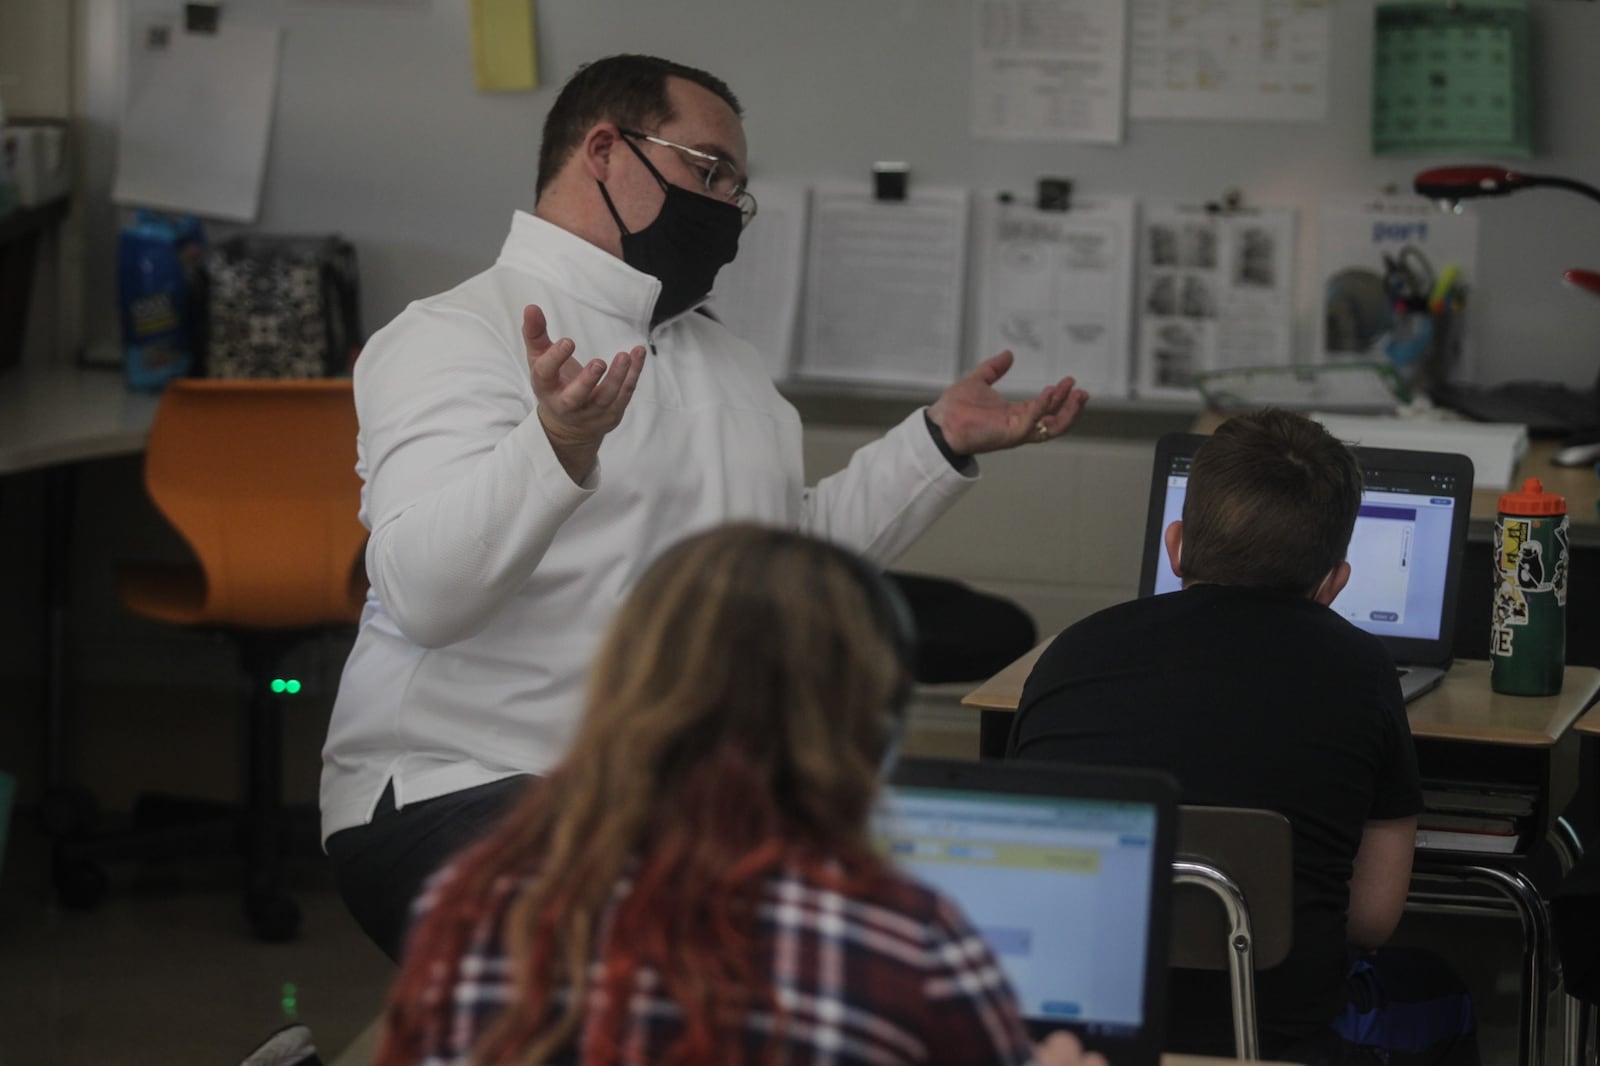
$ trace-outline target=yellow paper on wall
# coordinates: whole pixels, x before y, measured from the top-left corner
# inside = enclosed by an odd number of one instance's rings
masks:
[[[476,86],[479,91],[513,91],[530,90],[537,87],[537,39],[533,0],[471,0],[470,7],[472,47]]]

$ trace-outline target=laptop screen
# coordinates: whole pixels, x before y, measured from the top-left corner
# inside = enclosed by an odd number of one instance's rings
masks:
[[[1455,454],[1356,448],[1366,486],[1346,557],[1351,565],[1350,581],[1331,606],[1352,623],[1385,641],[1398,662],[1447,660],[1455,613],[1455,590],[1471,503],[1472,473],[1470,461]],[[1192,456],[1203,438],[1185,434],[1164,438],[1158,447],[1140,594],[1159,594],[1179,590],[1181,581],[1171,570],[1161,532],[1182,514]]]
[[[1151,936],[1165,936],[1165,923],[1151,920],[1170,906],[1171,821],[1176,787],[1159,778],[1148,799],[1129,798],[1124,788],[1105,794],[1057,795],[1026,791],[1029,774],[1077,783],[1078,790],[1092,792],[1096,772],[1070,767],[1027,768],[1027,763],[952,765],[952,778],[942,781],[912,767],[886,788],[874,819],[874,841],[906,873],[955,902],[988,943],[1017,993],[1022,1013],[1036,1034],[1070,1027],[1092,1045],[1158,1045],[1160,1010],[1149,999],[1166,974],[1149,972],[1165,958],[1166,943],[1150,944]],[[1010,773],[1021,791],[1002,791],[994,778]]]
[[[1351,567],[1351,579],[1331,607],[1357,626],[1376,635],[1434,640],[1440,636],[1456,498],[1453,472],[1431,473],[1415,470],[1364,470],[1366,485],[1347,554]],[[1181,517],[1191,456],[1176,457],[1168,473],[1162,528]],[[1179,590],[1182,584],[1166,562],[1164,557],[1157,560],[1155,594]]]

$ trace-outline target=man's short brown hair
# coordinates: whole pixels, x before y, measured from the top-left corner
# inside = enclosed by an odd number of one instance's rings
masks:
[[[1354,453],[1316,422],[1288,412],[1269,409],[1227,420],[1195,453],[1184,504],[1181,567],[1185,581],[1267,588],[1309,596],[1344,558],[1361,501],[1362,475]]]
[[[705,71],[653,56],[626,54],[604,58],[584,65],[564,85],[546,118],[540,150],[536,190],[541,194],[596,122],[609,121],[619,126],[649,132],[675,117],[667,92],[667,79],[674,76],[696,84],[717,95],[742,117],[742,107],[726,83]]]

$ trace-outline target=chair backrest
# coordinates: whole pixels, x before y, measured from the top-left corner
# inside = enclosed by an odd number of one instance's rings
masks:
[[[1191,859],[1221,871],[1242,890],[1249,911],[1254,967],[1261,970],[1283,962],[1292,944],[1293,894],[1293,853],[1291,824],[1282,814],[1264,810],[1186,805],[1180,807],[1177,843],[1177,860]],[[1172,966],[1199,969],[1228,969],[1232,953],[1229,918],[1214,892],[1191,884],[1179,884],[1174,891],[1170,958]]]
[[[1218,807],[1180,806],[1176,855],[1173,862],[1174,884],[1170,952],[1172,966],[1202,969],[1227,969],[1230,979],[1236,1059],[1253,1060],[1260,1058],[1254,971],[1281,963],[1292,943],[1293,884],[1291,827],[1284,816],[1270,811]]]
[[[147,493],[196,554],[206,578],[204,621],[248,628],[289,628],[355,620],[359,612],[359,591],[353,575],[367,533],[358,520],[360,480],[355,472],[357,423],[350,380],[271,381],[179,379],[169,385],[160,402],[149,437],[144,468]]]

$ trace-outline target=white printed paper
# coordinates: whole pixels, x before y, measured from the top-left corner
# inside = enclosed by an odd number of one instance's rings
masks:
[[[1334,361],[1355,358],[1388,361],[1409,379],[1419,371],[1430,376],[1472,379],[1471,331],[1461,328],[1458,311],[1471,309],[1470,287],[1476,275],[1478,220],[1474,213],[1448,214],[1427,201],[1399,199],[1325,205],[1321,211],[1318,257],[1321,298],[1319,345],[1321,356]],[[1440,300],[1437,315],[1425,306],[1438,288]],[[1447,338],[1448,311],[1458,318]],[[1453,350],[1432,350],[1435,339]]]
[[[1290,209],[1245,209],[1234,212],[1215,212],[1199,206],[1147,207],[1141,229],[1137,382],[1140,396],[1197,399],[1194,377],[1197,373],[1240,367],[1288,365],[1292,357],[1292,274],[1294,214]]]
[[[978,223],[985,253],[979,348],[984,357],[1005,348],[1014,352],[1015,364],[998,386],[1006,393],[1030,395],[1070,374],[1081,388],[1098,397],[1123,397],[1129,393],[1132,363],[1130,342],[1134,264],[1135,206],[1132,198],[1107,198],[1075,202],[1069,211],[1050,211],[990,201],[980,210]]]
[[[1129,0],[1129,114],[1136,119],[1217,119],[1322,121],[1327,114],[1332,0]]]
[[[741,235],[737,260],[720,270],[708,309],[736,335],[751,343],[760,352],[773,381],[785,381],[791,376],[805,246],[808,203],[807,191],[802,185],[760,184],[752,188],[760,206],[757,216]]]
[[[156,208],[242,222],[256,220],[275,96],[280,30],[236,24],[226,19],[215,33],[189,33],[175,27],[149,23],[137,28],[131,59],[127,103],[121,126],[113,200],[121,204]]]
[[[955,379],[959,360],[966,249],[967,193],[960,189],[917,189],[906,201],[874,201],[865,185],[820,186],[813,195],[806,284],[805,341],[797,366],[798,376],[846,381],[945,386]]]
[[[1124,65],[1126,22],[1125,0],[980,0],[976,5],[972,130],[974,137],[1119,143],[1122,139],[1125,92]]]

